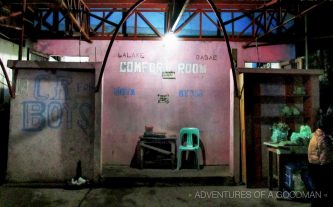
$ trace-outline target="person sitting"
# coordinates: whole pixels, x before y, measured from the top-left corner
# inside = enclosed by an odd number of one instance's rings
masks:
[[[308,153],[309,171],[310,177],[312,181],[314,189],[313,190],[320,195],[312,201],[312,206],[325,206],[325,203],[332,200],[333,197],[331,188],[332,188],[333,179],[332,175],[333,171],[333,151],[331,131],[331,123],[327,117],[321,119],[317,124],[317,128],[313,134],[308,147]]]

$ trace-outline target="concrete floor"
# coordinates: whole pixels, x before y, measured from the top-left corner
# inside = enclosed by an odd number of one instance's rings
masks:
[[[46,183],[32,184],[20,184],[10,183],[0,186],[0,207],[33,207],[37,206],[48,207],[97,207],[102,206],[129,207],[187,207],[206,206],[210,207],[221,206],[237,206],[241,207],[245,206],[250,207],[264,206],[275,207],[291,206],[310,207],[310,202],[291,201],[286,199],[281,199],[282,196],[276,191],[269,191],[268,188],[247,188],[243,185],[237,185],[230,174],[228,166],[206,166],[200,170],[192,169],[182,169],[178,171],[170,169],[137,169],[126,166],[103,166],[103,177],[100,183],[91,184],[92,188],[86,188],[74,190],[67,189],[66,186],[60,183],[51,185]]]
[[[250,207],[264,206],[275,207],[282,206],[305,207],[309,207],[311,203],[305,202],[288,201],[284,199],[279,199],[279,194],[275,191],[268,191],[268,189],[249,189],[244,186],[178,186],[164,187],[160,186],[146,187],[124,187],[98,188],[74,190],[66,190],[62,188],[45,188],[19,187],[4,185],[0,187],[0,207],[33,207],[37,206],[48,207],[98,207],[102,206],[129,207],[176,207],[185,206],[193,207],[200,206],[215,207],[224,206],[228,207],[237,206],[241,207],[245,206]]]

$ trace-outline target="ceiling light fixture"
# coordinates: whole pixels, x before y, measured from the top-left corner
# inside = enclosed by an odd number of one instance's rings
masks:
[[[163,38],[164,45],[171,46],[169,45],[175,44],[176,40],[177,42],[177,38],[176,35],[172,32],[170,32],[166,34]]]

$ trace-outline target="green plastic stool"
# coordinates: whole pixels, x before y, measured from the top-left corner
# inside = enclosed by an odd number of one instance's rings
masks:
[[[180,131],[180,136],[178,142],[177,161],[177,169],[178,171],[181,167],[182,161],[182,152],[185,151],[194,151],[196,155],[196,159],[197,169],[200,169],[199,156],[199,151],[201,150],[200,145],[200,136],[199,129],[197,128],[182,128]],[[197,139],[196,142],[194,142],[194,137],[198,138]],[[184,140],[185,136],[186,134],[186,140]]]

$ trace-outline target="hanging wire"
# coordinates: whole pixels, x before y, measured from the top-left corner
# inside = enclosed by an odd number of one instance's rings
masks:
[[[260,63],[259,49],[258,44],[258,38],[256,38],[256,48],[257,58],[257,62]]]
[[[97,62],[96,51],[96,46],[95,49],[95,62]]]
[[[79,58],[81,64],[81,36],[82,36],[80,31],[79,45]]]

